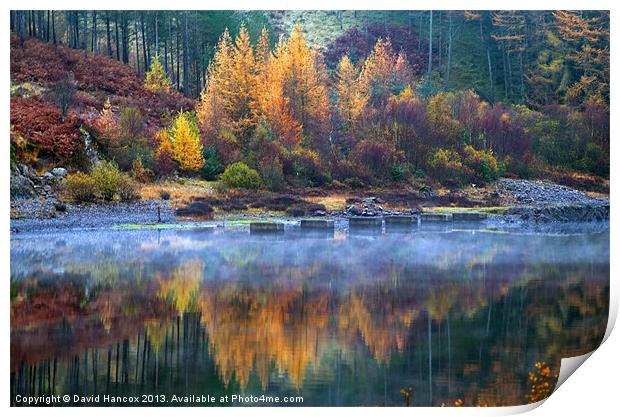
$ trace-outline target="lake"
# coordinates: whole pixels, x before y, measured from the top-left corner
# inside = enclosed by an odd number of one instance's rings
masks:
[[[150,230],[78,231],[36,235],[13,235],[11,241],[11,403],[17,395],[107,395],[118,396],[161,395],[169,406],[172,395],[303,397],[303,406],[406,406],[408,389],[410,406],[446,405],[519,405],[529,402],[530,387],[529,372],[536,372],[535,363],[544,361],[555,374],[563,357],[581,355],[599,346],[606,329],[609,302],[609,226],[583,227],[579,225],[547,230],[463,227],[455,226],[362,233],[337,229],[335,233],[307,234],[293,227],[278,235],[252,236],[244,227]],[[190,400],[186,405],[248,405],[240,402],[216,404]]]

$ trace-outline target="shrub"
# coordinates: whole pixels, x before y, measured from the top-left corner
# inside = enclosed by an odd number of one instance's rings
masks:
[[[261,179],[257,171],[248,167],[244,162],[238,162],[228,166],[220,177],[223,183],[230,188],[238,188],[255,189],[261,186]]]
[[[126,139],[130,140],[138,137],[142,135],[143,127],[143,118],[142,114],[138,108],[129,106],[122,108],[119,120],[120,130],[121,135]]]
[[[215,180],[220,173],[222,172],[221,168],[221,164],[216,150],[213,146],[208,146],[203,148],[203,152],[204,164],[200,172],[202,178],[209,180]]]
[[[128,175],[123,173],[118,179],[117,184],[117,192],[118,196],[121,201],[132,201],[140,199],[139,188],[139,184]]]
[[[53,100],[57,105],[61,112],[63,120],[66,116],[70,106],[71,106],[75,92],[75,80],[72,73],[67,73],[51,87],[51,95]]]
[[[406,172],[405,167],[401,164],[395,164],[391,172],[391,178],[394,182],[398,182],[403,180],[405,177]]]
[[[95,182],[96,183],[99,195],[104,200],[109,201],[113,200],[118,188],[119,182],[122,175],[118,167],[115,163],[106,161],[101,161],[92,170],[91,175]]]
[[[359,176],[371,179],[386,179],[390,178],[392,170],[396,161],[396,153],[394,147],[386,141],[364,140],[356,145],[353,152],[353,158],[356,164],[363,172],[359,172]]]
[[[276,159],[261,169],[261,174],[263,182],[267,188],[271,191],[279,191],[283,189],[285,181],[283,173],[282,165],[278,158]]]
[[[70,113],[65,119],[57,107],[39,99],[28,99],[16,97],[10,97],[10,123],[12,127],[11,141],[15,146],[19,157],[30,148],[35,148],[61,160],[67,160],[71,158],[74,152],[81,147],[79,132],[80,121],[74,113]],[[16,143],[20,136],[27,140],[23,147]]]
[[[580,160],[578,164],[581,169],[592,174],[605,177],[609,176],[609,157],[602,148],[602,147],[594,143],[588,143],[585,150],[584,157]]]
[[[324,184],[327,180],[326,176],[322,173],[318,154],[314,151],[298,147],[291,154],[292,169],[293,181],[314,186]]]
[[[70,199],[76,202],[94,202],[98,197],[98,188],[95,180],[91,175],[79,172],[74,174],[70,174],[67,176],[65,185],[67,194]]]
[[[133,162],[132,166],[131,175],[136,181],[143,183],[149,182],[152,177],[152,171],[144,166],[141,156],[138,156]]]
[[[433,176],[439,181],[443,183],[449,180],[455,180],[459,182],[463,182],[464,167],[462,163],[460,155],[454,150],[439,148],[433,155],[430,162],[430,168],[431,166]]]
[[[465,163],[473,172],[476,179],[484,183],[495,181],[500,175],[500,168],[496,159],[491,150],[482,150],[478,151],[469,145],[464,148],[465,158]]]
[[[355,164],[348,159],[344,158],[342,159],[338,159],[333,161],[332,166],[332,173],[333,177],[341,181],[346,181],[347,179],[356,177],[357,170]]]

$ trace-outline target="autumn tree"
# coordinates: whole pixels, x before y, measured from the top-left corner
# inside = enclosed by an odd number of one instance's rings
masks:
[[[255,84],[254,67],[254,53],[247,30],[243,25],[233,44],[228,31],[224,32],[218,44],[214,58],[208,70],[208,79],[207,86],[202,95],[198,109],[199,120],[205,131],[207,142],[215,141],[223,129],[228,129],[236,137],[243,142],[247,141],[256,122],[253,108]]]
[[[283,75],[283,69],[279,61],[274,58],[270,49],[268,33],[264,28],[257,46],[256,61],[256,82],[254,111],[256,119],[265,123],[270,129],[274,142],[289,150],[293,149],[301,143],[302,125],[292,114],[289,98],[284,95]]]
[[[204,164],[204,158],[202,154],[202,147],[198,133],[196,129],[192,127],[187,115],[181,112],[176,118],[173,126],[170,132],[174,158],[182,170],[190,172],[196,172],[200,170]]]
[[[553,15],[556,21],[557,32],[563,44],[571,76],[571,83],[566,92],[566,101],[572,104],[584,105],[589,98],[598,96],[609,102],[609,19],[608,14],[595,12],[591,14],[586,12],[555,11]]]
[[[280,77],[284,96],[288,99],[293,117],[301,124],[304,136],[308,140],[308,144],[316,148],[322,148],[325,144],[326,127],[329,115],[329,101],[327,89],[327,74],[321,56],[318,51],[308,46],[301,25],[297,23],[294,27],[288,40],[279,43],[270,68],[278,72]]]
[[[165,130],[160,130],[156,135],[156,139],[159,143],[155,153],[156,164],[157,172],[161,175],[166,176],[173,173],[177,166],[174,156],[174,150],[172,142],[168,134]]]
[[[391,40],[379,38],[373,50],[366,59],[362,68],[360,79],[363,93],[367,95],[370,102],[374,105],[378,105],[385,102],[390,94],[397,94],[405,88],[411,81],[411,73],[405,56],[402,52],[398,54],[393,50]]]
[[[160,61],[158,56],[156,55],[151,62],[151,66],[149,70],[146,74],[144,85],[145,90],[153,93],[164,92],[170,92],[170,84],[169,80],[164,71],[164,69]]]
[[[368,95],[362,91],[359,78],[359,72],[355,67],[347,55],[344,55],[338,63],[336,92],[337,100],[337,106],[341,116],[347,126],[350,127],[354,126],[357,121],[361,116],[368,102]]]

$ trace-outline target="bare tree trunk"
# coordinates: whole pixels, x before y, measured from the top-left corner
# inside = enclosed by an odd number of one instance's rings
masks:
[[[125,14],[122,14],[121,19],[121,26],[122,36],[121,40],[122,46],[122,59],[124,63],[129,63],[129,54],[128,50],[129,38],[128,40],[129,35],[128,24],[127,19]]]
[[[51,30],[50,22],[51,18],[50,17],[51,13],[48,9],[46,16],[47,20],[46,29],[46,41],[49,42],[50,40],[50,28]]]
[[[167,75],[168,75],[168,54],[167,39],[165,36],[164,41],[164,70]]]
[[[109,11],[106,11],[105,18],[106,31],[107,43],[107,51],[108,57],[112,58],[112,52],[111,35],[110,24]]]
[[[521,100],[523,101],[525,100],[524,83],[524,78],[523,57],[523,53],[521,50],[519,54],[520,68],[520,90]]]
[[[442,29],[443,13],[442,11],[438,11],[438,20],[437,25],[436,23],[438,33],[437,50],[438,65],[437,67],[439,71],[441,71],[442,63]]]
[[[481,45],[486,51],[487,63],[491,95],[492,97],[494,94],[494,86],[492,70],[492,63],[491,59],[490,48],[486,45],[483,28],[483,24],[484,14],[481,15],[479,22],[480,35],[481,41]]]
[[[174,86],[175,83],[175,75],[174,58],[173,41],[174,41],[172,29],[172,17],[169,17],[169,32],[170,52],[170,67],[171,81]]]
[[[504,50],[502,50],[503,68],[504,82],[504,86],[505,98],[507,101],[508,97],[508,78],[507,63],[506,54]]]
[[[432,43],[433,37],[433,12],[431,9],[429,17],[429,40],[428,61],[428,68],[427,72],[429,80],[428,79],[429,83],[431,78],[432,72],[432,61],[433,47]]]
[[[136,69],[138,74],[140,74],[140,59],[139,54],[140,56],[139,41],[139,40],[138,20],[136,19],[135,18],[134,22],[135,41],[136,65]]]
[[[88,12],[84,10],[83,21],[83,31],[82,44],[82,48],[84,51],[84,55],[86,58],[88,48],[87,44],[88,28]]]
[[[419,51],[421,50],[423,33],[422,34],[423,28],[424,15],[422,11],[420,11],[419,14],[419,22],[418,39],[418,43],[417,50]]]
[[[52,27],[51,25],[52,36],[52,40],[54,45],[56,45],[57,41],[56,38],[55,23],[54,10],[52,10],[51,13],[51,19]]]
[[[118,11],[116,11],[115,14],[115,34],[116,54],[116,58],[119,62],[121,60],[120,55],[120,41],[119,36],[118,15]]]
[[[408,34],[411,35],[412,31],[412,11],[408,11]]]
[[[144,13],[142,12],[141,11],[140,16],[141,31],[142,39],[142,44],[144,63],[144,68],[145,72],[148,71],[150,65],[149,62],[146,45],[147,41],[146,39],[145,32]]]
[[[159,55],[159,42],[158,23],[158,16],[156,11],[154,14],[154,24],[155,44],[155,56],[158,57]]]
[[[453,27],[452,22],[452,12],[448,12],[449,23],[448,32],[448,43],[447,60],[446,77],[445,86],[445,90],[449,90],[450,74],[451,69],[452,47],[452,39],[453,35],[452,31]]]
[[[80,44],[79,37],[79,15],[77,11],[75,11],[74,14],[74,41],[73,48],[78,49]]]
[[[177,84],[177,90],[180,90],[180,81],[181,77],[180,70],[180,59],[181,61],[180,52],[180,22],[178,18],[177,17],[176,37],[176,58],[177,66],[176,64]]]
[[[97,11],[93,9],[92,33],[91,40],[92,46],[91,44],[91,48],[93,53],[95,56],[98,52],[97,25]]]
[[[183,91],[185,95],[189,95],[189,36],[188,17],[188,13],[186,10],[184,13],[184,19],[183,42]]]

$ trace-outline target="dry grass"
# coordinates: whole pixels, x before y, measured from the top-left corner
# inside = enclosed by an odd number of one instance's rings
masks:
[[[327,210],[334,211],[342,210],[346,209],[346,200],[351,197],[350,195],[341,193],[337,193],[333,194],[330,194],[326,196],[306,197],[303,199],[310,202],[324,205]]]
[[[187,204],[195,197],[216,194],[215,190],[217,182],[213,182],[197,179],[183,179],[179,181],[169,180],[159,181],[143,185],[140,192],[141,198],[145,200],[156,199],[161,199],[163,191],[169,193],[171,204],[175,207],[180,207]]]

